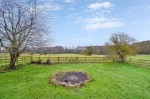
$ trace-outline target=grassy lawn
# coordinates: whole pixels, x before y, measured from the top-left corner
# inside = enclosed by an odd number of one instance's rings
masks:
[[[33,65],[29,65],[19,70],[14,71],[1,74],[0,75],[0,99],[54,99],[101,99],[99,98],[104,99],[108,98],[111,99],[115,99],[119,98],[120,99],[124,98],[137,99],[150,99],[150,93],[149,95],[150,89],[150,69],[142,68],[127,64],[109,63],[104,63],[102,64],[57,64],[49,66]],[[92,79],[91,81],[81,88],[80,87],[74,88],[67,88],[59,86],[54,86],[51,84],[49,84],[50,77],[54,74],[59,72],[68,71],[74,71],[72,70],[78,71],[82,71],[86,72],[90,75]]]

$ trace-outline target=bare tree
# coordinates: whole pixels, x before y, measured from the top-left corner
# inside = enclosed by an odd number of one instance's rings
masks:
[[[47,33],[47,29],[44,21],[42,17],[40,16],[42,15],[37,6],[36,0],[0,0],[0,45],[7,50],[10,54],[10,61],[9,68],[11,69],[15,69],[16,61],[19,56],[27,47],[31,46],[35,46],[45,43],[45,34]]]
[[[128,55],[130,55],[134,53],[135,48],[136,47],[132,46],[132,44],[135,40],[135,39],[131,37],[124,33],[115,33],[117,34],[112,34],[112,36],[110,38],[110,43],[107,43],[108,52],[110,57],[114,59],[112,60],[116,60],[121,62],[125,62],[127,54]]]

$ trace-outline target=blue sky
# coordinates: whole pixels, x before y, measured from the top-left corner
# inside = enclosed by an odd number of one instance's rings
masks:
[[[108,42],[110,36],[114,33],[120,32],[124,32],[135,38],[137,41],[150,40],[150,0],[40,0],[42,5],[48,10],[48,14],[53,18],[46,23],[49,24],[49,25],[52,32],[52,37],[55,41],[52,45],[57,45],[70,47],[75,46],[81,46],[98,45],[102,45]]]

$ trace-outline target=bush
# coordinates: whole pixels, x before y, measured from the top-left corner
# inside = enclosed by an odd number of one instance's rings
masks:
[[[49,59],[44,62],[43,63],[41,59],[37,60],[39,61],[32,61],[29,63],[34,64],[39,64],[50,65],[54,63]]]

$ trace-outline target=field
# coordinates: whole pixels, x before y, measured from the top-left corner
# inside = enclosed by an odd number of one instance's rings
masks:
[[[21,69],[14,71],[1,74],[0,75],[0,99],[86,99],[97,99],[101,98],[104,99],[108,98],[115,99],[119,98],[120,99],[124,98],[137,99],[149,99],[150,97],[150,93],[149,95],[150,89],[150,69],[143,68],[134,66],[134,65],[125,64],[111,63],[107,63],[99,64],[95,63],[93,64],[57,64],[49,66],[35,65],[29,65]],[[80,88],[81,87],[73,88],[67,88],[59,86],[54,86],[48,83],[52,75],[59,72],[63,72],[64,71],[82,71],[86,72],[91,76],[92,80],[84,86]]]
[[[40,99],[44,99],[48,98],[53,99],[69,99],[73,97],[75,98],[73,99],[81,99],[85,98],[89,99],[91,98],[95,99],[99,99],[99,97],[104,98],[130,98],[134,99],[141,98],[147,99],[150,98],[149,91],[150,93],[150,69],[148,68],[142,68],[143,63],[140,64],[141,67],[137,67],[136,65],[132,65],[120,63],[105,63],[101,62],[103,63],[93,63],[71,64],[55,64],[50,66],[36,65],[26,65],[25,67],[15,71],[3,73],[4,74],[0,74],[0,99],[19,99],[21,98],[26,99],[30,98],[31,99],[36,99],[34,98]],[[91,76],[92,80],[84,86],[83,87],[71,88],[67,88],[58,86],[54,86],[51,84],[49,84],[50,77],[54,74],[59,72],[68,71],[81,71],[86,72]],[[96,55],[88,56],[76,54],[53,54],[43,55],[35,54],[31,57],[35,58],[32,60],[38,59],[40,56],[40,59],[44,60],[45,58],[52,57],[56,58],[56,62],[58,57],[76,57],[83,58],[83,62],[84,61],[84,57],[86,57],[86,59],[92,59],[92,57],[102,57],[104,56]],[[132,56],[128,58],[136,63],[138,63],[140,59],[141,60],[150,60],[150,55],[138,55],[136,56]],[[8,64],[8,61],[1,60],[3,61],[0,62],[0,66]],[[22,54],[21,57],[30,57],[32,56],[28,54]],[[1,57],[9,57],[8,53],[3,55],[1,53]],[[147,67],[150,67],[149,63]],[[21,59],[23,58],[18,58]]]
[[[128,57],[127,62],[128,60],[128,63],[137,65],[137,66],[150,68],[150,55],[135,55],[137,56],[132,56]]]
[[[135,60],[141,59],[144,60],[150,60],[150,55],[138,55],[134,56],[128,57]]]

